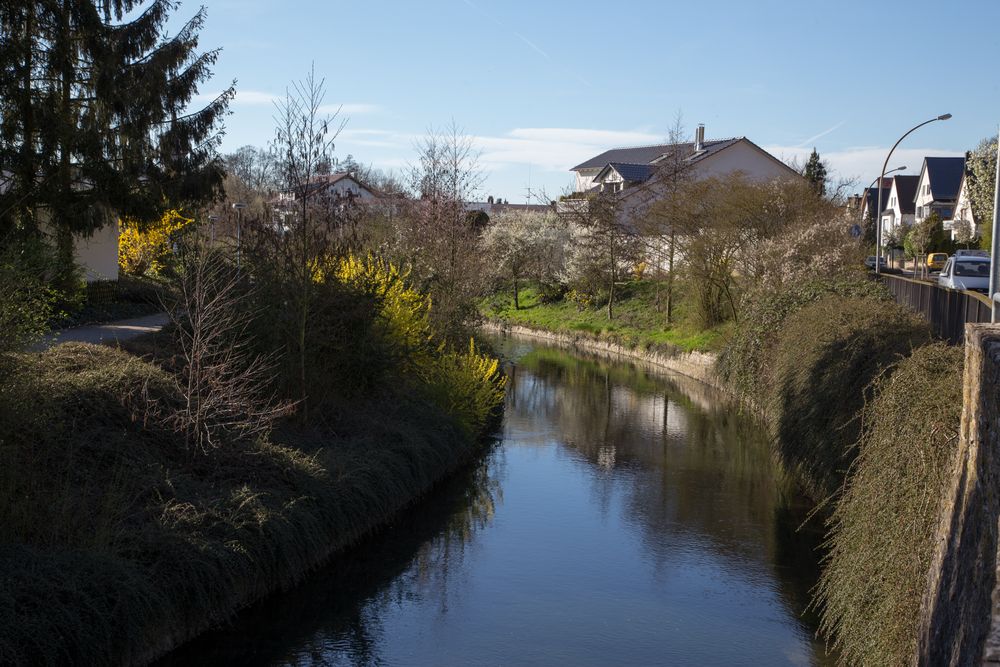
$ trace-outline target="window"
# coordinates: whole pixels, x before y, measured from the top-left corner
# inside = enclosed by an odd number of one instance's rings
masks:
[[[968,276],[989,277],[990,271],[990,262],[979,262],[957,261],[954,265],[954,275],[959,276]]]

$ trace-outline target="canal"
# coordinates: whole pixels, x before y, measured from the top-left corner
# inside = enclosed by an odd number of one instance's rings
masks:
[[[247,610],[226,627],[200,639],[169,657],[164,664],[326,665],[826,665],[823,644],[814,639],[816,619],[805,610],[818,573],[819,526],[806,520],[810,506],[780,469],[760,427],[714,391],[694,381],[509,339],[500,345],[511,378],[502,432],[484,456],[397,520],[393,526],[315,574],[300,587]]]

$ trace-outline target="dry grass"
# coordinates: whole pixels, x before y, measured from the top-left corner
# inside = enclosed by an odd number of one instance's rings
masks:
[[[167,417],[180,398],[171,376],[162,369],[118,350],[68,343],[44,353],[2,357],[0,376],[0,617],[0,664],[117,664],[142,661],[279,586],[289,586],[335,551],[351,544],[429,488],[439,477],[471,456],[472,444],[453,421],[432,404],[409,393],[385,393],[339,407],[337,433],[279,427],[269,440],[246,441],[196,457],[175,434]]]
[[[917,643],[919,609],[933,549],[933,538],[947,477],[956,453],[962,404],[962,349],[940,344],[924,346],[899,364],[892,375],[877,382],[875,399],[866,407],[860,454],[851,473],[847,490],[838,504],[831,521],[830,548],[816,598],[823,613],[822,632],[833,638],[845,663],[861,665],[912,665]]]
[[[861,412],[871,393],[871,383],[894,364],[931,339],[928,324],[903,306],[870,299],[829,295],[795,312],[785,320],[769,365],[770,386],[764,390],[763,406],[777,436],[777,445],[784,462],[800,479],[811,496],[819,500],[836,494],[856,453],[855,444],[860,434]]]

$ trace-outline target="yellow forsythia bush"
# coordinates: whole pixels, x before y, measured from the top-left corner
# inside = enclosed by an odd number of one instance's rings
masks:
[[[386,334],[392,342],[406,350],[407,369],[426,385],[439,405],[457,418],[470,433],[479,433],[493,412],[503,402],[506,378],[501,372],[497,360],[481,353],[471,338],[467,351],[449,350],[444,344],[436,345],[430,321],[431,299],[409,285],[409,272],[372,255],[362,258],[350,255],[337,263],[334,275],[341,282],[375,298]]]
[[[184,217],[176,210],[168,210],[159,221],[150,225],[142,225],[127,219],[120,220],[119,251],[119,266],[122,271],[132,275],[141,276],[160,273],[173,253],[171,243],[174,235],[193,223],[193,219]]]

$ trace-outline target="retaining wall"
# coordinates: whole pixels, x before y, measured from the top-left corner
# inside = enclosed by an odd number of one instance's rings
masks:
[[[998,544],[998,521],[1000,517],[1000,392],[1000,325],[966,325],[964,338],[966,342],[962,418],[959,444],[949,489],[944,500],[935,541],[936,545],[921,611],[921,622],[917,663],[923,665],[945,665],[1000,664],[1000,592],[997,588]]]

